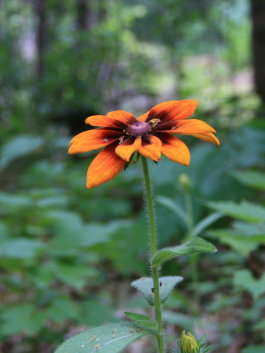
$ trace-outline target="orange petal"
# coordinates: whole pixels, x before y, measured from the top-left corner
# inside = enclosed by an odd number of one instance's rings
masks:
[[[132,123],[137,120],[136,119],[135,116],[130,113],[126,111],[121,110],[118,110],[107,113],[107,117],[108,117],[117,121],[121,123],[126,126]]]
[[[140,136],[133,140],[133,138],[129,138],[125,141],[117,146],[115,150],[115,153],[121,158],[127,162],[129,162],[130,159],[132,155],[135,151],[137,151],[141,144],[141,138]]]
[[[157,137],[153,135],[148,135],[148,142],[143,141],[141,146],[139,147],[138,152],[144,156],[151,159],[155,161],[157,161],[160,159],[161,155],[161,150],[162,144],[161,140]]]
[[[89,167],[87,173],[87,188],[92,188],[109,181],[115,177],[125,166],[126,162],[116,155],[115,151],[116,143],[112,144],[104,149],[94,158]]]
[[[192,116],[198,105],[198,101],[191,99],[190,100],[170,101],[161,103],[155,106],[150,110],[148,120],[155,119],[159,119],[164,121],[173,120],[173,121],[186,118]]]
[[[162,133],[158,135],[162,141],[162,147],[161,152],[167,157],[175,162],[182,164],[186,166],[190,164],[190,152],[188,148],[183,141],[182,141],[176,137],[168,133]]]
[[[85,131],[77,135],[71,140],[69,149],[68,154],[82,153],[86,152],[106,146],[110,144],[116,140],[121,135],[121,131],[117,131],[102,129],[94,129],[92,130]]]
[[[137,119],[132,115],[132,114],[125,111],[120,110],[114,111],[108,113],[106,116],[102,115],[96,115],[86,118],[85,123],[94,126],[110,127],[115,128],[123,129],[129,124],[130,124]]]
[[[206,123],[200,120],[196,119],[189,119],[187,120],[180,120],[176,123],[177,124],[170,129],[172,130],[165,130],[165,132],[175,133],[180,134],[203,134],[212,132],[216,132],[216,130]]]
[[[220,146],[220,142],[218,138],[212,133],[207,133],[203,134],[190,134],[193,136],[205,141],[210,142],[218,146]]]
[[[138,121],[146,121],[146,120],[148,117],[149,112],[146,113],[142,115],[137,118]]]

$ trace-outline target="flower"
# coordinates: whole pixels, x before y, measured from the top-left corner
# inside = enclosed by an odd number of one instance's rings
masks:
[[[181,353],[198,353],[200,348],[198,343],[194,336],[189,332],[187,335],[185,332],[186,331],[182,331],[180,342]]]
[[[106,116],[102,115],[96,115],[86,118],[85,123],[98,128],[82,132],[74,137],[71,141],[68,153],[71,154],[82,153],[104,147],[93,160],[90,165],[87,172],[87,188],[93,188],[114,178],[126,165],[130,160],[134,152],[138,152],[143,156],[151,159],[157,163],[163,154],[173,161],[187,166],[190,162],[190,153],[186,144],[173,134],[190,135],[209,142],[219,145],[220,143],[214,134],[215,130],[209,124],[197,119],[185,119],[192,116],[198,104],[196,100],[188,99],[190,100],[170,101],[161,103],[153,107],[151,110],[137,118],[129,112],[121,110],[109,112]]]

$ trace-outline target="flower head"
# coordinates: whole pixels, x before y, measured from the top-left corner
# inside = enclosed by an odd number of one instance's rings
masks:
[[[198,104],[197,100],[182,100],[165,102],[154,106],[151,110],[137,118],[130,113],[122,110],[112,111],[105,116],[101,115],[96,115],[88,117],[85,122],[91,126],[95,126],[98,128],[85,131],[77,135],[71,140],[68,154],[82,153],[104,147],[93,160],[88,168],[87,177],[87,188],[93,188],[114,178],[126,165],[136,151],[145,157],[149,158],[157,162],[163,154],[173,161],[187,166],[190,162],[190,153],[188,148],[185,143],[175,136],[175,134],[186,135],[191,135],[206,141],[219,145],[220,143],[214,134],[215,130],[209,124],[197,119],[188,119],[194,112]]]
[[[181,353],[199,353],[199,350],[200,348],[198,343],[194,336],[189,332],[190,333],[186,334],[185,331],[182,331],[180,342]]]

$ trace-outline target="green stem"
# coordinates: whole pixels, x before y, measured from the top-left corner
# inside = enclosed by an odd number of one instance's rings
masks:
[[[149,221],[150,245],[150,259],[151,271],[153,280],[154,292],[154,298],[155,316],[158,326],[157,340],[158,342],[159,353],[165,353],[164,338],[162,320],[161,304],[160,300],[159,283],[159,271],[157,267],[152,264],[152,258],[157,250],[157,240],[155,218],[152,189],[149,170],[147,160],[145,157],[142,157],[142,164],[143,168],[146,197],[147,209]]]

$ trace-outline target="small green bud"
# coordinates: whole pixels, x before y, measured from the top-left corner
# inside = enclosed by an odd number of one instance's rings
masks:
[[[182,331],[180,342],[181,353],[199,353],[199,345],[197,341],[193,335],[189,332],[188,334],[185,333],[185,329],[184,331]]]
[[[184,191],[190,191],[192,188],[192,183],[188,175],[186,174],[180,174],[179,178],[179,182]]]

